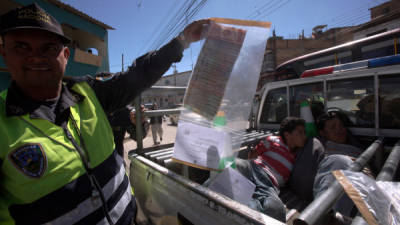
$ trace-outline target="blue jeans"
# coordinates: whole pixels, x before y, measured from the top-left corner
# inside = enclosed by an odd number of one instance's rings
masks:
[[[252,199],[247,205],[251,208],[274,218],[285,223],[286,219],[286,212],[285,207],[283,203],[279,197],[279,190],[272,182],[270,178],[267,174],[261,167],[256,164],[251,160],[236,159],[236,167],[239,172],[251,181],[256,185],[255,191],[252,197]]]
[[[314,198],[316,198],[329,188],[329,186],[337,179],[333,176],[332,171],[339,170],[344,170],[348,169],[353,162],[349,156],[341,155],[329,155],[324,158],[320,163],[318,169],[315,179],[313,188]],[[354,204],[350,198],[345,193],[336,203],[333,208],[333,210],[340,213],[345,216],[351,216],[351,212],[354,206]]]

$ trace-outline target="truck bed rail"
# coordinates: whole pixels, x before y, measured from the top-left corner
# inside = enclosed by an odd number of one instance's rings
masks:
[[[336,180],[328,189],[317,198],[309,205],[302,212],[298,218],[294,220],[294,225],[305,225],[318,224],[321,220],[328,212],[333,206],[339,198],[343,195],[344,191],[342,187]],[[373,143],[372,143],[368,149],[364,151],[350,167],[349,170],[354,171],[361,171],[374,155],[382,146],[383,138],[380,138]]]

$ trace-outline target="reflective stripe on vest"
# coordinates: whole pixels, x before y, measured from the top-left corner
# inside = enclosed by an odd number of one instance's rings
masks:
[[[27,115],[23,115],[23,120],[18,116],[6,117],[4,99],[6,99],[7,91],[1,92],[0,111],[0,143],[1,149],[0,158],[3,162],[1,169],[2,179],[0,186],[0,221],[5,221],[10,224],[39,224],[48,223],[55,224],[58,220],[60,224],[95,224],[101,222],[105,217],[100,204],[92,198],[92,187],[79,156],[61,128],[46,120],[40,119],[32,119]],[[128,216],[132,217],[131,208],[134,204],[128,177],[124,174],[123,160],[114,150],[112,131],[105,114],[93,91],[87,83],[76,83],[72,89],[86,98],[70,108],[71,113],[76,120],[85,142],[93,172],[104,192],[108,208],[113,221],[127,221]],[[67,127],[75,140],[79,143],[79,138],[70,120]],[[44,170],[42,174],[36,173],[40,169]],[[41,132],[31,126],[37,127]]]
[[[76,206],[76,208],[46,224],[51,225],[55,225],[74,224],[92,213],[101,207],[100,201],[98,198],[98,202],[94,203],[91,196]],[[123,165],[121,165],[118,173],[110,180],[107,183],[102,189],[105,196],[106,201],[109,201],[112,195],[118,188],[122,183],[124,179],[128,179],[125,175],[125,169]],[[122,213],[131,200],[132,196],[130,185],[125,188],[124,193],[120,199],[116,204],[114,208],[120,209],[120,212],[114,213],[115,209],[110,210],[110,214],[112,218],[114,223],[116,223],[122,214]],[[118,154],[116,157],[120,157]],[[108,221],[104,218],[106,222]]]

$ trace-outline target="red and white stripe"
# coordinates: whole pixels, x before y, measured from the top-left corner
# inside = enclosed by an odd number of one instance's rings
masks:
[[[291,171],[293,167],[295,156],[289,149],[279,136],[269,136],[264,140],[257,145],[255,150],[258,152],[258,157],[254,161],[256,164],[261,166],[270,177],[274,184],[279,187],[284,185],[289,178]]]

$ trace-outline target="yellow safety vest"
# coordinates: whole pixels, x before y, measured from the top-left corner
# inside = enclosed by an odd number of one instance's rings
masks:
[[[72,142],[71,137],[80,147],[84,141],[85,156],[90,166],[92,172],[103,192],[109,213],[114,223],[129,216],[125,211],[133,207],[132,203],[133,197],[123,164],[123,159],[115,152],[112,131],[105,114],[94,92],[86,82],[75,83],[71,89],[82,95],[85,99],[70,107],[70,117],[67,124],[67,131],[45,119],[31,119],[29,114],[18,116],[7,117],[5,113],[5,101],[7,94],[7,89],[0,94],[0,158],[2,162],[0,178],[0,224],[45,224],[73,224],[78,223],[89,224],[101,222],[106,220],[99,194],[93,188],[94,184],[87,174],[81,156]]]

